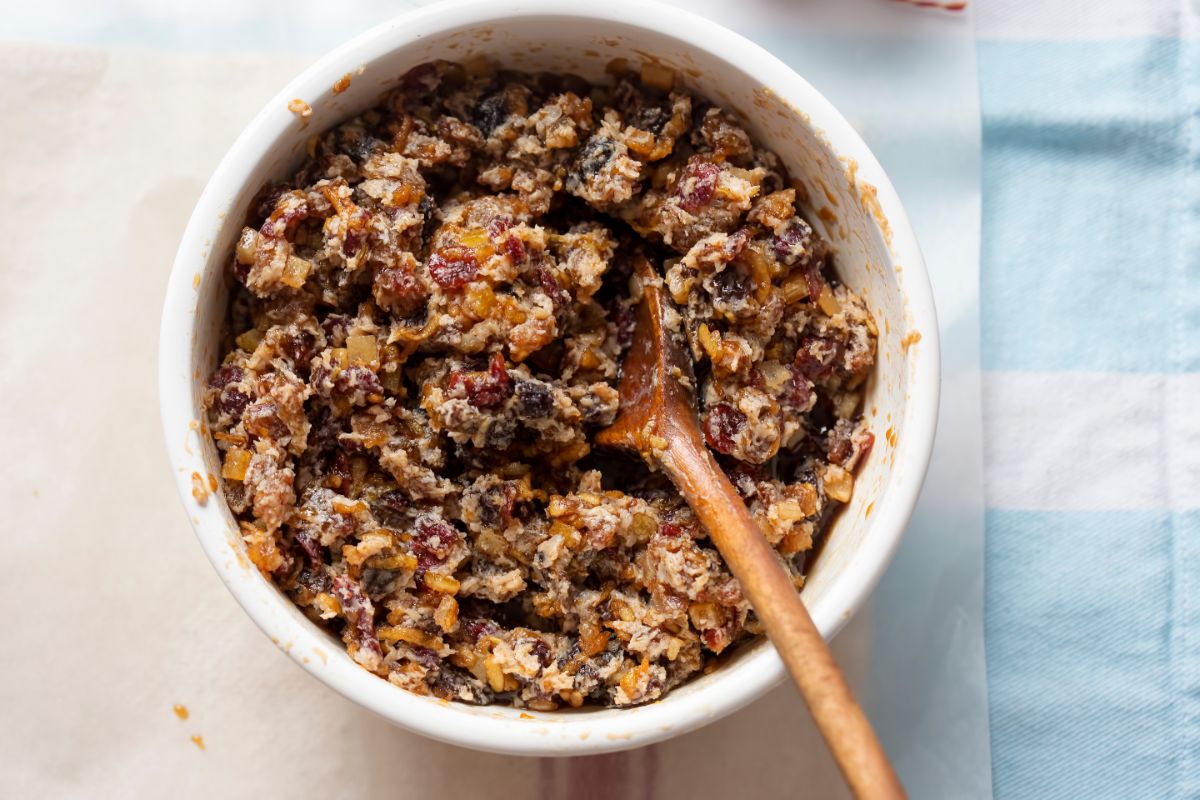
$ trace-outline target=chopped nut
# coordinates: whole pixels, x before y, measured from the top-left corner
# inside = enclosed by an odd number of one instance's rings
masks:
[[[825,469],[823,478],[826,494],[832,499],[838,502],[845,503],[849,502],[853,491],[854,479],[852,474],[840,466],[829,464]]]
[[[460,586],[460,582],[456,579],[450,576],[438,573],[426,572],[423,577],[423,582],[429,589],[443,594],[452,595],[458,593]]]

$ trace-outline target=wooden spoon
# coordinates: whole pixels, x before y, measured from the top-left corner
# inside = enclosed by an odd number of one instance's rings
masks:
[[[621,405],[615,422],[596,436],[597,444],[636,451],[652,466],[660,466],[681,492],[729,566],[793,678],[851,790],[860,798],[902,798],[906,795],[884,751],[811,618],[792,581],[736,491],[707,448],[698,423],[690,362],[665,318],[668,309],[660,279],[646,259],[639,256],[634,267],[644,294],[637,310],[634,339],[623,363],[619,392]]]

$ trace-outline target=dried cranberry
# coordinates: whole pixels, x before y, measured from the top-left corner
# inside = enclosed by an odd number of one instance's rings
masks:
[[[433,517],[424,516],[418,519],[414,528],[410,545],[418,560],[418,574],[423,575],[425,571],[444,562],[462,536],[456,529],[444,521]]]
[[[686,211],[693,212],[709,204],[715,193],[721,168],[713,163],[698,157],[693,157],[685,167],[675,187],[675,195],[679,201],[679,206]]]
[[[295,533],[295,539],[298,545],[301,549],[309,558],[313,564],[319,564],[323,562],[323,557],[322,548],[318,539],[312,533],[305,529],[298,529]],[[303,573],[301,577],[303,580]]]
[[[632,345],[636,322],[636,318],[632,310],[624,304],[617,301],[610,311],[616,330],[618,347],[623,351],[627,350]]]
[[[333,578],[332,585],[333,593],[339,602],[344,616],[351,624],[358,644],[376,654],[383,654],[376,636],[374,621],[374,609],[369,599],[357,582],[344,575],[339,575]]]
[[[842,352],[842,345],[839,341],[826,337],[811,335],[806,335],[801,339],[794,362],[795,368],[805,377],[811,380],[816,381],[826,378],[832,373]]]
[[[683,530],[678,526],[671,523],[664,523],[660,525],[658,532],[659,535],[665,538],[676,539],[683,536]]]
[[[491,620],[480,618],[472,618],[460,620],[460,628],[472,642],[476,642],[482,637],[499,633],[502,628]]]
[[[724,454],[731,454],[734,449],[734,439],[748,421],[745,414],[727,403],[719,403],[708,410],[704,423],[706,438],[710,446],[715,450]]]
[[[514,265],[522,264],[526,260],[527,254],[523,242],[516,235],[508,234],[503,241],[502,250]]]
[[[808,252],[811,243],[812,231],[811,227],[801,219],[797,217],[790,221],[784,231],[774,236],[772,240],[772,249],[778,261],[786,265],[793,265],[800,257]]]
[[[487,232],[492,239],[499,238],[512,227],[512,222],[507,216],[497,216],[488,223],[487,228]]]
[[[443,289],[455,289],[460,288],[475,279],[479,266],[477,258],[473,249],[461,246],[449,246],[436,251],[430,255],[427,265],[431,276]]]
[[[263,400],[255,403],[246,408],[243,415],[243,424],[247,432],[255,437],[270,440],[278,440],[290,434],[290,430],[279,416],[279,410],[275,403],[268,400]]]
[[[803,409],[808,407],[812,396],[812,384],[797,367],[793,366],[791,370],[792,375],[787,387],[785,402],[794,407]]]
[[[551,270],[545,263],[538,264],[538,275],[540,284],[546,294],[555,306],[561,306],[566,304],[570,299],[568,294],[561,286]]]
[[[426,302],[426,292],[413,270],[403,265],[381,267],[376,275],[373,287],[373,294],[379,305],[402,315],[410,314]]]
[[[487,373],[475,372],[470,373],[456,372],[451,374],[447,386],[449,391],[456,394],[461,390],[470,404],[478,408],[490,408],[500,404],[513,393],[512,381],[504,365],[503,357],[498,352],[492,356]]]
[[[515,388],[518,414],[522,419],[540,419],[550,416],[554,406],[552,393],[549,385],[537,380],[527,380],[518,382]]]
[[[376,402],[372,397],[381,398],[384,394],[384,390],[376,373],[363,366],[357,365],[352,365],[340,373],[334,382],[333,389],[334,394],[346,400],[353,405],[364,405],[371,402]]]

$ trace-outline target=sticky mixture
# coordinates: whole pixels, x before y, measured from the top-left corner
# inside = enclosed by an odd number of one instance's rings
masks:
[[[315,138],[307,161],[289,181],[263,190],[230,259],[234,281],[223,362],[209,379],[204,406],[222,461],[223,488],[253,563],[311,618],[340,639],[360,666],[409,691],[472,704],[506,703],[539,711],[588,704],[627,706],[653,701],[760,631],[736,580],[670,484],[632,458],[593,448],[592,436],[616,416],[618,369],[632,334],[631,257],[642,253],[660,268],[694,360],[703,427],[709,443],[800,588],[807,556],[831,511],[851,497],[854,468],[874,443],[859,417],[862,387],[872,367],[877,332],[863,302],[834,279],[831,249],[796,212],[788,174],[727,112],[676,87],[672,73],[651,66],[638,74],[616,67],[605,86],[572,77],[498,71],[486,64],[437,62],[412,69],[383,104]]]

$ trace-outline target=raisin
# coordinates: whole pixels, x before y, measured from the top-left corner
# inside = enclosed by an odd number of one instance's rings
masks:
[[[660,106],[649,105],[640,107],[632,116],[631,123],[634,127],[651,133],[658,136],[672,115]]]
[[[636,318],[632,310],[626,305],[618,301],[614,305],[610,312],[616,331],[618,348],[623,352],[631,346],[636,326]]]
[[[474,250],[461,246],[449,246],[436,251],[430,256],[427,264],[431,277],[444,289],[459,289],[476,278],[479,266]]]
[[[517,410],[520,417],[524,419],[542,419],[550,416],[554,406],[552,393],[548,384],[537,380],[527,380],[518,382],[515,388],[517,400]]]
[[[712,279],[714,303],[728,307],[739,306],[745,303],[753,290],[753,282],[749,275],[734,266],[730,266],[715,275]]]
[[[691,212],[698,210],[710,203],[715,193],[721,168],[713,163],[694,156],[687,164],[676,184],[674,192],[682,209]]]
[[[476,107],[472,116],[472,121],[486,139],[503,122],[507,119],[508,115],[503,94],[497,93],[487,97]]]
[[[278,345],[281,353],[292,362],[293,366],[302,371],[307,368],[315,352],[316,338],[310,331],[288,331],[281,337]]]
[[[607,137],[593,136],[585,144],[578,157],[573,171],[579,179],[585,182],[599,173],[608,163],[611,159],[615,150],[615,143]]]
[[[795,368],[805,377],[813,381],[825,379],[831,375],[842,352],[842,344],[836,340],[826,337],[811,335],[806,335],[801,339],[794,362]]]
[[[710,446],[719,453],[730,454],[734,449],[734,439],[745,425],[747,421],[746,415],[739,410],[727,403],[718,403],[708,411],[704,425],[706,438]]]
[[[210,378],[208,383],[211,388],[218,389],[223,389],[232,383],[236,383],[242,381],[245,375],[244,370],[237,366],[230,364],[225,364],[216,370]]]
[[[499,625],[492,620],[481,618],[473,618],[469,619],[460,620],[460,628],[472,643],[485,636],[493,635],[499,633],[501,629]]]
[[[344,345],[348,333],[350,318],[346,315],[332,312],[321,321],[321,327],[330,347],[340,347]]]
[[[250,402],[250,397],[239,390],[228,388],[221,392],[216,402],[216,407],[221,414],[227,415],[233,418],[239,417]]]

